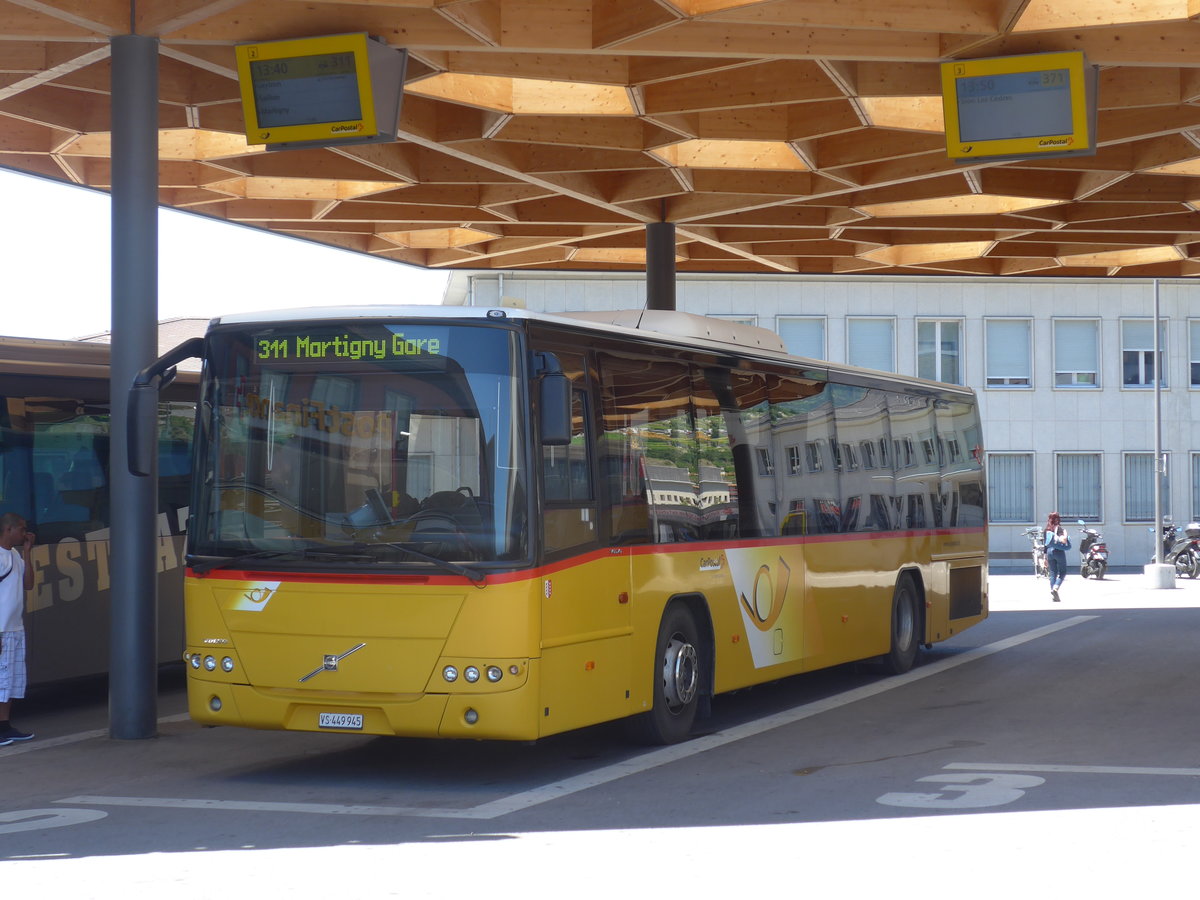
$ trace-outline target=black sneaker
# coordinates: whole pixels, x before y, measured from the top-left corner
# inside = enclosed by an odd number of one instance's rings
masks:
[[[10,743],[14,741],[25,741],[30,740],[36,736],[32,733],[28,733],[22,732],[10,725],[6,731],[0,733],[0,740],[6,743]]]

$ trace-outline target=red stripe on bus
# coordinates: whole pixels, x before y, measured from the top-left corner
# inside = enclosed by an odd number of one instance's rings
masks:
[[[601,548],[541,566],[509,572],[488,573],[480,586],[511,583],[539,578],[602,559],[620,556],[638,556],[719,551],[748,548],[875,540],[913,539],[985,533],[982,527],[930,529],[889,532],[837,533],[803,536],[782,536],[769,538],[741,539],[736,542],[706,541]],[[338,583],[396,585],[475,586],[469,579],[461,576],[446,575],[314,573],[285,573],[274,571],[224,569],[199,575],[189,568],[187,574],[191,578],[245,581],[273,580],[296,583]]]

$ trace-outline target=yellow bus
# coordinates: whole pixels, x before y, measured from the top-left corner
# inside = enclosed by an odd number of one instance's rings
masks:
[[[552,316],[511,309],[362,307],[228,316],[213,321],[205,338],[175,351],[158,369],[191,354],[205,359],[197,424],[185,595],[190,714],[198,723],[259,728],[455,738],[529,740],[621,718],[648,742],[682,741],[716,694],[850,661],[878,658],[894,673],[909,670],[922,647],[954,636],[987,616],[985,495],[980,424],[974,394],[967,388],[790,357],[771,331],[681,313],[646,311]]]
[[[0,514],[14,512],[26,518],[37,539],[31,553],[35,587],[26,594],[25,622],[29,682],[32,687],[109,672],[110,546],[110,345],[103,343],[0,337]],[[159,469],[156,554],[158,577],[158,662],[178,664],[183,645],[183,565],[197,373],[184,373],[163,394],[154,410]]]

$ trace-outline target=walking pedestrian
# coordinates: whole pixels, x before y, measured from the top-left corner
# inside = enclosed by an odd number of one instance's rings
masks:
[[[1066,551],[1071,547],[1070,538],[1061,524],[1059,512],[1050,512],[1048,517],[1043,537],[1046,554],[1052,601],[1060,602],[1059,590],[1066,575],[1067,567]]]
[[[36,536],[27,529],[26,519],[15,513],[9,512],[0,516],[0,746],[31,739],[35,735],[15,729],[10,722],[11,700],[24,698],[26,685],[25,636],[23,621],[25,593],[33,587],[34,575],[30,559],[30,551]]]

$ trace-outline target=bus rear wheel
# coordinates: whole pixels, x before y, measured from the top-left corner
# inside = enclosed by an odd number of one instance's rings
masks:
[[[890,636],[890,649],[884,660],[886,668],[893,674],[903,674],[912,668],[917,658],[920,642],[919,628],[921,623],[918,593],[910,575],[902,575],[898,580],[893,597]]]
[[[695,719],[704,682],[700,634],[694,615],[683,605],[677,603],[668,608],[660,624],[655,654],[653,700],[652,709],[632,719],[630,723],[631,735],[640,742],[651,744],[670,744],[680,742],[688,737]]]

